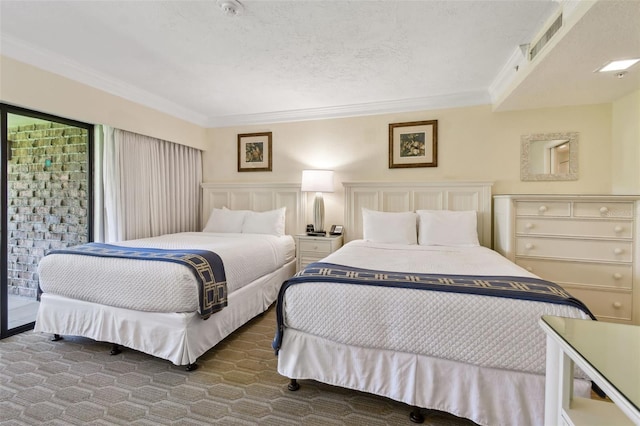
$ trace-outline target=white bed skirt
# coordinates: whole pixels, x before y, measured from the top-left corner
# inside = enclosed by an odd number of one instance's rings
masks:
[[[186,365],[194,363],[203,354],[252,318],[263,312],[276,300],[278,292],[283,282],[295,273],[295,259],[278,270],[228,295],[228,306],[204,321],[197,312],[185,313],[162,313],[137,311],[81,301],[46,293],[42,295],[34,331],[65,335],[80,336],[125,346],[170,361],[176,365]]]
[[[278,373],[292,379],[310,379],[337,386],[380,395],[418,407],[443,411],[471,420],[481,425],[499,426],[528,425],[543,425],[544,419],[545,376],[540,375],[482,367],[415,354],[351,346],[338,343],[287,328],[278,357]],[[590,397],[590,381],[575,379],[574,391],[576,396]]]

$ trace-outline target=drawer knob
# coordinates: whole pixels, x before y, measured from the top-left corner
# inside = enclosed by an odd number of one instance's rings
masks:
[[[539,210],[539,212],[543,213],[547,211],[548,210],[547,206],[543,205],[541,205],[538,210]]]
[[[599,210],[601,214],[605,214],[610,210],[606,207],[604,206],[599,209]]]
[[[535,226],[531,223],[526,223],[525,226],[526,229],[531,229]]]
[[[620,280],[622,278],[622,274],[620,273],[615,273],[614,272],[613,277],[616,280]]]
[[[535,246],[531,243],[526,243],[525,246],[525,248],[529,250],[533,248]]]
[[[616,248],[613,250],[614,254],[619,255],[623,253],[623,249],[621,248]]]
[[[618,233],[622,232],[623,229],[622,226],[615,226],[614,228],[614,232]]]
[[[622,303],[620,302],[615,302],[612,304],[613,308],[618,309],[622,308]]]

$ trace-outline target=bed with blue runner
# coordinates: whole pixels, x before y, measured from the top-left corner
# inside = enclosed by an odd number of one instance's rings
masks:
[[[190,269],[198,282],[199,290],[199,300],[200,316],[204,319],[227,306],[227,287],[224,266],[221,257],[213,252],[205,250],[183,249],[165,249],[130,247],[112,245],[100,243],[88,243],[83,245],[53,250],[47,254],[67,254],[142,260],[170,262],[184,265]]]
[[[321,262],[310,264],[290,279],[284,282],[279,292],[276,309],[277,323],[277,330],[272,346],[277,354],[281,345],[284,331],[284,322],[283,301],[286,290],[293,285],[308,283],[326,282],[342,284],[352,284],[391,287],[435,291],[462,293],[527,300],[566,305],[580,309],[592,319],[597,319],[581,301],[573,297],[557,284],[544,280],[536,278],[513,276],[482,276],[391,272],[357,268],[347,266]]]

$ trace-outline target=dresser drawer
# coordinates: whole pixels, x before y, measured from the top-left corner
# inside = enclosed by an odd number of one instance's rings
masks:
[[[626,241],[583,240],[575,239],[545,238],[537,237],[516,237],[516,256],[523,256],[546,257],[600,261],[632,262],[632,241]]]
[[[633,285],[633,269],[632,264],[611,264],[580,262],[542,259],[522,258],[516,257],[516,264],[546,280],[558,283],[567,283],[573,286],[614,288],[618,289],[631,290]]]
[[[327,255],[331,253],[331,240],[317,240],[299,240],[299,250],[302,252],[312,252]]]
[[[308,265],[311,263],[320,261],[321,260],[325,257],[327,256],[323,255],[318,255],[315,253],[307,253],[303,252],[300,256],[299,261],[299,269],[303,269]]]
[[[618,203],[614,202],[604,202],[600,203],[596,202],[575,202],[574,205],[573,213],[575,217],[609,218],[633,218],[633,203],[621,202]]]
[[[630,321],[632,318],[632,294],[624,292],[606,292],[595,290],[574,287],[569,285],[562,286],[573,296],[582,301],[588,307],[590,311],[600,319],[604,319],[625,320]]]
[[[316,237],[304,235],[298,235],[296,238],[296,247],[297,269],[299,271],[305,267],[310,263],[320,261],[338,249],[342,246],[342,235],[322,237]]]
[[[516,233],[527,235],[549,235],[566,236],[589,237],[622,238],[631,239],[633,234],[633,222],[625,220],[600,220],[578,219],[557,220],[540,218],[526,217],[520,217],[516,219]]]
[[[570,202],[550,201],[520,201],[516,203],[516,216],[546,216],[565,217],[569,217],[571,213]]]

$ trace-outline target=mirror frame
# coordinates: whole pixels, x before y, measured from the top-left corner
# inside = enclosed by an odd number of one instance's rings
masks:
[[[522,181],[561,181],[578,180],[578,145],[579,133],[575,132],[559,132],[557,133],[544,133],[524,135],[521,138],[520,176]],[[529,155],[531,143],[538,141],[551,141],[553,140],[567,140],[569,144],[569,172],[560,174],[541,174],[531,173],[531,167]]]

